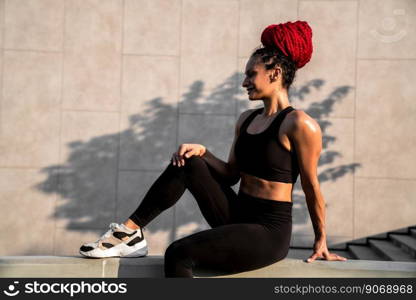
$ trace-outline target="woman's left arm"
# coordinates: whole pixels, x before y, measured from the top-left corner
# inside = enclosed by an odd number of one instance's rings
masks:
[[[294,116],[292,129],[290,133],[290,138],[295,148],[299,164],[301,184],[304,192],[315,235],[315,239],[313,253],[306,261],[311,262],[318,258],[323,258],[327,260],[345,260],[347,259],[334,253],[329,253],[326,242],[325,215],[325,202],[321,192],[317,172],[317,168],[322,148],[322,133],[319,124],[312,118],[302,111],[298,110]]]

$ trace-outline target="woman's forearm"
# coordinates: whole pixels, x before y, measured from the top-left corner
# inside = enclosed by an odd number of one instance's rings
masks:
[[[325,206],[325,202],[319,187],[311,187],[310,189],[306,189],[305,192],[306,200],[314,231],[316,239],[326,238],[325,218],[326,214]]]
[[[231,171],[227,162],[225,162],[218,158],[207,149],[206,149],[205,153],[201,156],[207,163],[210,167],[212,167],[216,172],[223,180],[228,182],[231,184],[235,184],[234,181],[236,181]]]

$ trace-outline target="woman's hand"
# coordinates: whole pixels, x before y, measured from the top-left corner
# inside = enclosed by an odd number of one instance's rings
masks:
[[[173,153],[171,160],[173,165],[177,165],[179,167],[184,166],[185,162],[185,158],[188,158],[194,155],[199,156],[200,156],[204,155],[206,151],[206,147],[200,144],[181,144],[177,152]]]
[[[309,263],[312,262],[317,258],[323,258],[324,260],[333,261],[346,261],[347,259],[334,253],[330,253],[328,250],[325,237],[321,239],[315,240],[313,254],[305,261]]]

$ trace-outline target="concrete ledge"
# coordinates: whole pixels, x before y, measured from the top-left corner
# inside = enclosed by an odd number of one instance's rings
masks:
[[[43,277],[47,278],[58,277],[65,277],[88,278],[94,277],[113,278],[137,277],[140,278],[144,277],[157,278],[164,277],[163,262],[163,256],[150,256],[143,258],[113,258],[99,259],[70,256],[10,256],[6,257],[0,257],[0,277]]]
[[[301,277],[306,278],[310,277],[314,278],[318,277],[325,278],[343,277],[347,278],[372,277],[379,278],[383,277],[387,278],[392,277],[416,277],[416,263],[385,261],[364,260],[330,261],[319,260],[312,263],[307,263],[301,260],[287,258],[274,264],[257,270],[235,274],[215,277],[220,278],[280,278],[291,278],[289,277],[297,278]]]
[[[61,278],[66,277],[81,278],[98,277],[107,278],[163,278],[163,256],[150,256],[143,258],[122,258],[90,259],[81,257],[33,256],[9,256],[0,258],[0,277],[16,278],[23,277]],[[261,277],[265,278],[312,277],[407,277],[416,278],[416,263],[410,262],[377,261],[369,260],[349,260],[344,262],[316,261],[312,263],[306,263],[300,259],[287,258],[272,265],[252,271],[234,274],[221,274],[206,270],[195,270],[195,277],[236,278],[248,278]]]

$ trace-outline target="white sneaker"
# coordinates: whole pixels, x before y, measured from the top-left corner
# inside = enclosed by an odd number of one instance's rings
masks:
[[[143,234],[142,228],[135,230],[128,228],[123,224],[111,223],[109,226],[110,229],[95,242],[83,244],[80,248],[79,253],[87,257],[101,258],[110,257],[142,257],[148,255],[148,249],[146,241]]]

